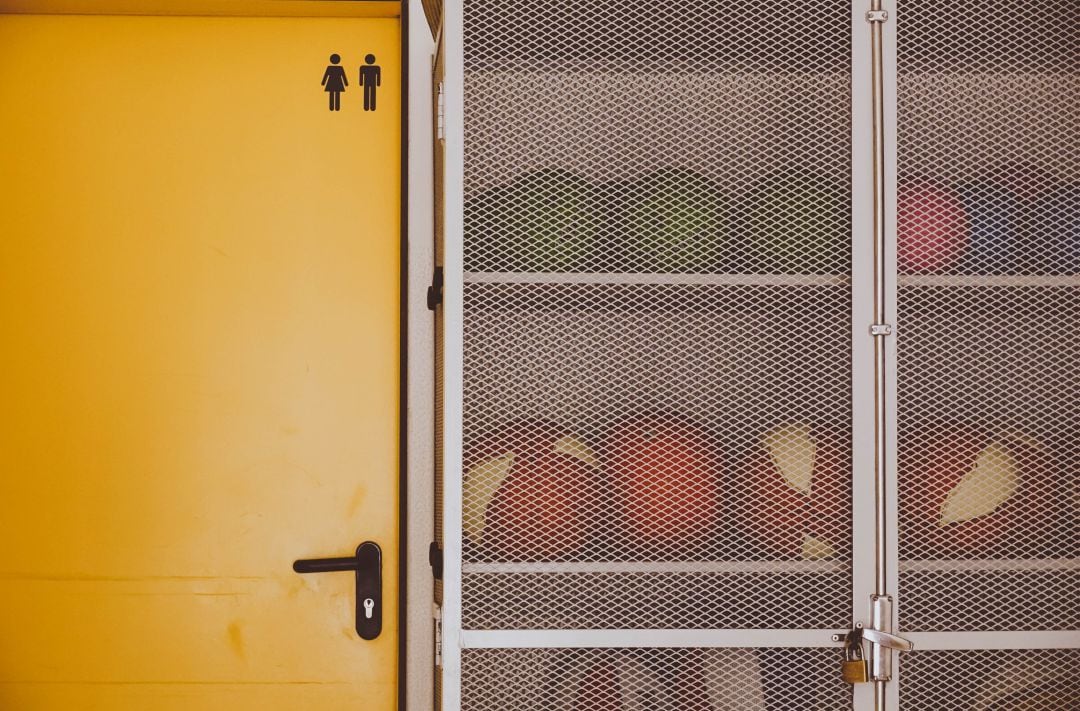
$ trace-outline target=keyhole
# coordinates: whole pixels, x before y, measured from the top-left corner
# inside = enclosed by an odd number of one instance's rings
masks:
[[[372,619],[373,615],[374,601],[370,598],[365,598],[363,603],[365,614],[365,619]]]

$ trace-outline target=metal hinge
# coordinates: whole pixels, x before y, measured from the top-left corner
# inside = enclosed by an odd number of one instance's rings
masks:
[[[873,23],[882,23],[888,21],[888,12],[885,10],[871,10],[866,13],[866,21]]]
[[[442,607],[438,604],[433,602],[434,635],[435,639],[435,666],[441,668],[442,664]]]
[[[442,580],[443,576],[443,553],[441,548],[437,542],[431,542],[429,546],[429,563],[432,569],[433,578],[436,580]]]
[[[431,284],[427,290],[427,306],[429,310],[435,311],[438,305],[442,304],[443,300],[444,276],[442,267],[435,267]]]
[[[445,137],[445,101],[444,86],[443,82],[439,82],[437,86],[437,109],[436,132],[436,138],[442,141]]]
[[[873,336],[888,336],[893,334],[895,328],[890,324],[872,324],[870,327],[870,334]]]

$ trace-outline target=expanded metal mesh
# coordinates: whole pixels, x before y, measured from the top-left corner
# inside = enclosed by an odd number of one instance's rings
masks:
[[[549,649],[501,650],[464,650],[462,659],[463,709],[467,711],[572,711],[620,709],[647,709],[651,711],[839,711],[852,708],[851,687],[841,683],[837,670],[841,656],[836,649]]]
[[[900,707],[906,711],[1065,711],[1080,708],[1080,677],[1073,672],[1080,667],[1080,650],[951,650],[947,651],[916,651],[900,655]]]
[[[1080,343],[1066,327],[1080,318],[1080,29],[1080,5],[1042,0],[1020,3],[996,0],[973,7],[925,0],[901,0],[898,9],[898,312],[900,623],[904,630],[991,630],[1076,629],[1080,623],[1080,607],[1061,603],[1080,594],[1078,455],[1080,451]]]
[[[850,623],[851,417],[850,293],[851,177],[850,4],[818,0],[800,8],[800,22],[778,22],[775,9],[745,0],[651,3],[478,1],[465,3],[465,403],[463,624],[470,629],[728,627],[830,628]]]
[[[814,0],[800,7],[800,22],[781,22],[774,9],[744,0],[695,0],[675,6],[657,2],[480,0],[465,3],[465,112],[466,270],[536,272],[687,272],[846,273],[849,267],[850,208],[850,5],[834,0]]]
[[[521,629],[525,628],[576,629],[634,628],[646,629],[753,628],[789,629],[807,625],[808,620],[838,627],[845,626],[842,595],[847,590],[850,611],[850,572],[844,567],[821,566],[783,574],[776,572],[700,572],[688,573],[654,572],[527,573],[497,574],[477,572],[466,576],[465,593],[470,602],[463,624],[473,629]]]
[[[465,618],[469,627],[842,627],[850,615],[850,295],[848,287],[744,287],[689,285],[599,286],[473,284],[466,287],[466,385]],[[803,495],[777,473],[776,459],[806,457],[809,495]],[[803,314],[802,329],[792,333],[788,316],[793,310]],[[503,489],[490,499],[483,498],[501,479]],[[801,463],[784,462],[788,474]]]

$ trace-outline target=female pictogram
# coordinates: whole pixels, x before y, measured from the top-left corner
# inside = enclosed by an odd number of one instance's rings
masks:
[[[340,111],[340,96],[348,84],[345,69],[340,66],[341,57],[336,53],[330,55],[330,59],[331,65],[326,68],[322,80],[324,91],[329,93],[329,111]]]

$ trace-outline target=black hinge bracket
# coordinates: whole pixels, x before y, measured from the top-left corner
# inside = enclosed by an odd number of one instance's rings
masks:
[[[443,580],[443,552],[437,542],[431,542],[429,548],[429,562],[431,566],[434,580]]]
[[[443,290],[444,280],[442,267],[435,267],[433,274],[431,285],[427,288],[427,305],[429,310],[435,311],[437,306],[443,303]]]

